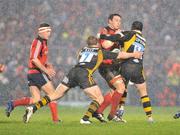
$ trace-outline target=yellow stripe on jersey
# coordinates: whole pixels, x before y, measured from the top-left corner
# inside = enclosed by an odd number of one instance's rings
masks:
[[[124,43],[124,47],[122,48],[122,52],[123,51],[127,52],[130,47],[133,43],[134,41],[135,43],[136,37],[135,33],[132,38],[129,40],[125,42]]]
[[[102,62],[103,60],[103,55],[102,50],[99,49],[98,51],[97,58],[98,56],[96,64],[93,69],[87,69],[89,73],[88,78],[91,85],[92,83],[93,85],[94,81],[92,77],[93,72],[97,69]]]
[[[98,56],[96,64],[93,69],[86,69],[88,70],[90,75],[92,75],[93,72],[99,67],[103,60],[103,54],[102,50],[99,49],[98,51],[97,58]]]
[[[146,79],[145,75],[144,70],[142,70],[142,74],[144,79]]]

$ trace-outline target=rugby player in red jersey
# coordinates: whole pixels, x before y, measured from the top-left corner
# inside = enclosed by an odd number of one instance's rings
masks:
[[[111,104],[111,110],[108,116],[108,120],[117,121],[122,121],[120,122],[124,121],[116,116],[116,111],[119,104],[120,100],[124,99],[127,94],[126,93],[125,86],[122,78],[120,74],[119,73],[119,66],[120,68],[119,62],[117,62],[113,63],[112,60],[104,60],[100,67],[99,68],[99,72],[101,75],[106,81],[113,90],[113,91],[108,92],[104,97],[104,101],[99,108],[93,115],[95,117],[102,122],[104,122],[105,121],[103,116],[102,115],[103,112],[105,108]],[[121,16],[118,14],[111,14],[108,18],[108,26],[103,28],[99,33],[99,34],[114,35],[117,31],[119,34],[119,30],[121,29]],[[99,41],[102,49],[113,52],[119,52],[120,50],[120,46],[117,42],[113,42],[108,40],[100,39]]]
[[[47,60],[48,54],[48,47],[47,42],[51,34],[51,30],[52,30],[49,24],[45,23],[41,23],[38,29],[38,35],[33,41],[30,50],[30,54],[28,68],[29,68],[28,73],[27,80],[28,78],[28,84],[31,94],[32,97],[24,97],[19,99],[13,100],[8,101],[6,109],[6,114],[8,118],[16,106],[23,106],[30,105],[40,100],[40,91],[43,90],[46,94],[50,94],[54,92],[55,89],[53,85],[51,80],[55,75],[55,71],[52,65],[48,63],[48,58]],[[53,101],[49,103],[49,105],[52,115],[52,119],[55,123],[59,122],[57,105],[56,101]]]

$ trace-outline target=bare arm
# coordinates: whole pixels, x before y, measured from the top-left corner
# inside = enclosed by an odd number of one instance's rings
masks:
[[[43,65],[41,63],[38,58],[33,58],[35,59],[32,59],[33,64],[39,68],[39,69],[45,73],[49,72],[48,71],[47,68]]]
[[[105,49],[107,49],[113,46],[114,42],[113,42],[109,40],[105,40],[104,42],[103,40],[102,47]]]
[[[48,69],[43,65],[41,63],[38,58],[33,58],[35,59],[32,59],[33,64],[39,68],[39,69],[45,73],[50,77],[52,77],[56,74],[55,73],[54,69],[50,68]]]
[[[5,65],[1,64],[0,65],[0,73],[4,71],[5,69]]]
[[[123,52],[119,52],[118,57],[116,58],[121,59],[125,59],[132,58],[133,57],[138,59],[142,57],[143,53],[141,52],[136,52],[138,51],[131,53]]]

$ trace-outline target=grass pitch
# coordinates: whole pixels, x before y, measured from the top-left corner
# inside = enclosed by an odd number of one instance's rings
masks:
[[[24,113],[25,108],[21,107],[15,109],[8,119],[4,114],[4,107],[0,107],[0,135],[117,135],[115,134],[124,135],[180,135],[180,119],[176,120],[172,119],[173,114],[179,109],[176,107],[153,107],[153,115],[156,123],[151,124],[146,121],[146,118],[144,113],[142,107],[132,107],[130,106],[125,108],[126,111],[124,117],[128,121],[126,124],[110,122],[106,124],[99,123],[96,119],[91,119],[94,123],[90,125],[82,125],[78,122],[83,115],[87,107],[59,107],[59,113],[60,117],[64,122],[57,124],[52,124],[51,119],[50,112],[48,107],[43,108],[35,114],[34,114],[32,118],[28,124],[24,124],[22,121],[22,116]],[[106,110],[105,116],[107,116],[107,112]]]

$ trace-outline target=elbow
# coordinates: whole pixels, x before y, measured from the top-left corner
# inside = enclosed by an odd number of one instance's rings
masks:
[[[36,64],[37,62],[37,58],[33,58],[32,61],[33,64]]]
[[[124,59],[124,56],[122,52],[120,52],[118,56],[118,59]]]

